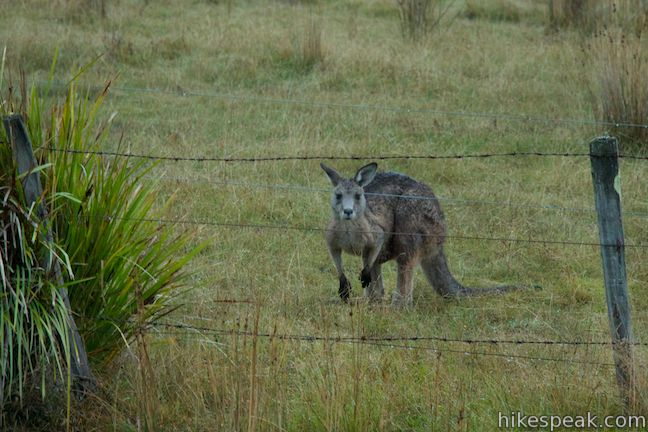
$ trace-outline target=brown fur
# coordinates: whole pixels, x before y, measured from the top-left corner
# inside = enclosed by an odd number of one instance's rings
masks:
[[[359,169],[353,178],[345,179],[334,170],[321,163],[334,187],[331,202],[333,216],[326,232],[326,239],[329,251],[337,270],[340,283],[340,296],[347,301],[351,287],[344,273],[341,256],[342,251],[363,257],[363,267],[360,277],[367,298],[373,301],[381,301],[384,291],[380,265],[394,259],[398,266],[397,285],[392,304],[396,306],[408,305],[412,303],[413,271],[420,263],[428,280],[438,293],[445,297],[455,297],[505,291],[516,288],[508,286],[481,289],[467,288],[460,284],[449,271],[443,249],[446,233],[446,226],[443,214],[437,199],[428,186],[405,175],[392,172],[376,172],[377,164],[373,163]]]

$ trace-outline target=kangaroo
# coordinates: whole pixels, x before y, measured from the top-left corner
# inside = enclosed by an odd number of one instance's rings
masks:
[[[446,298],[460,297],[503,292],[518,288],[511,286],[498,286],[490,288],[466,288],[454,278],[449,269],[443,249],[446,233],[446,226],[443,213],[436,197],[428,186],[408,176],[393,172],[377,172],[377,163],[371,163],[360,168],[351,180],[344,178],[335,170],[321,163],[321,168],[325,171],[333,186],[331,198],[332,218],[326,231],[326,240],[329,252],[336,268],[339,281],[339,295],[343,301],[348,302],[351,292],[351,284],[345,275],[342,260],[342,251],[362,257],[363,266],[360,277],[365,296],[371,301],[381,301],[384,293],[381,264],[394,259],[397,264],[397,283],[392,302],[392,306],[406,306],[411,304],[413,291],[413,272],[419,263],[428,280],[438,294]]]

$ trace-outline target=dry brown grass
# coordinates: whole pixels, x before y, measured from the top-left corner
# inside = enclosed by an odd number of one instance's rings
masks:
[[[623,0],[615,2],[607,2],[554,0],[549,2],[549,21],[553,29],[560,27],[572,27],[583,34],[585,61],[584,81],[595,120],[611,124],[606,127],[608,133],[619,136],[622,148],[647,149],[648,129],[639,127],[617,127],[616,124],[648,124],[648,84],[645,79],[648,74],[648,51],[646,47],[648,24],[648,5],[642,0]]]
[[[322,42],[322,29],[321,22],[315,17],[312,16],[305,22],[300,45],[300,54],[299,61],[304,69],[310,69],[315,65],[323,63],[325,58],[325,53]]]
[[[434,18],[434,12],[437,0],[397,0],[400,17],[401,29],[404,36],[416,41],[420,40],[428,34],[432,27]]]
[[[513,2],[509,0],[499,0],[488,2],[469,0],[467,0],[464,15],[467,19],[485,19],[493,21],[498,21],[519,22],[522,14],[519,7]]]
[[[616,10],[611,25],[596,33],[586,44],[585,52],[589,78],[587,82],[593,112],[596,120],[612,123],[648,124],[648,54],[646,47],[646,37],[647,22],[645,13],[632,13],[628,10]],[[622,146],[646,149],[648,145],[648,129],[639,127],[630,128],[611,125],[610,132],[620,137]]]
[[[589,0],[548,0],[548,22],[551,30],[562,28],[571,28],[576,29],[586,34],[591,34],[602,29],[617,26],[633,31],[645,18],[648,11],[648,6],[644,0],[621,0],[608,2]]]
[[[81,23],[98,19],[102,20],[107,18],[107,4],[106,0],[57,0],[52,2],[53,13],[61,19],[74,23]]]
[[[549,25],[553,28],[572,26],[581,26],[593,17],[595,3],[584,0],[549,0],[548,5]]]

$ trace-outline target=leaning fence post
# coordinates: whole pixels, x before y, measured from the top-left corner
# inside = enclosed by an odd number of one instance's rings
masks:
[[[624,238],[621,211],[621,196],[618,160],[618,143],[616,138],[605,136],[594,139],[590,144],[590,156],[596,208],[597,212],[608,314],[616,367],[616,375],[623,403],[626,409],[635,407],[635,397],[636,391],[633,361],[631,320],[626,275]]]
[[[37,167],[30,139],[22,118],[21,114],[14,114],[3,118],[4,125],[12,150],[13,157],[18,169],[18,175],[27,174],[22,180],[23,188],[28,207],[41,198],[42,190],[39,173],[32,171]],[[92,391],[96,386],[96,381],[91,371],[83,341],[73,318],[67,290],[64,286],[60,266],[57,260],[51,260],[52,269],[56,282],[59,287],[59,292],[66,306],[68,315],[71,365],[70,370],[76,389],[81,392]],[[48,221],[47,207],[40,201],[37,208],[37,214],[39,218],[46,226],[46,242],[53,243],[53,236]],[[44,268],[50,268],[50,256],[42,258],[48,262],[43,263]]]
[[[138,431],[141,430],[141,424],[144,423],[144,431],[155,431],[155,407],[153,397],[155,389],[155,383],[151,364],[147,348],[145,332],[146,321],[144,300],[142,294],[142,289],[139,284],[135,284],[135,292],[137,312],[137,320],[136,339],[138,346],[138,372],[139,370],[138,385],[139,412],[138,421]]]

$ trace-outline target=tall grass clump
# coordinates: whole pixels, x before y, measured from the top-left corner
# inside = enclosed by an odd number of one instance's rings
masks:
[[[301,52],[300,63],[304,69],[310,69],[324,61],[325,55],[322,43],[322,33],[321,22],[312,17],[305,22],[301,46]]]
[[[322,40],[322,28],[321,21],[317,18],[312,16],[304,20],[302,29],[291,29],[291,43],[280,47],[275,53],[278,64],[287,72],[289,76],[307,74],[313,71],[317,67],[323,65],[325,61],[326,54]]]
[[[181,269],[201,249],[191,245],[192,234],[175,227],[148,221],[162,216],[172,200],[160,202],[155,187],[143,177],[155,166],[144,161],[132,161],[125,157],[105,158],[95,152],[103,148],[108,136],[110,121],[99,121],[99,114],[109,86],[93,100],[79,96],[73,82],[69,87],[65,100],[53,106],[47,118],[41,116],[35,89],[32,93],[30,123],[36,131],[38,124],[44,124],[33,144],[41,148],[40,157],[53,165],[47,173],[46,188],[52,192],[63,191],[75,198],[56,208],[54,226],[62,247],[68,252],[74,274],[79,282],[69,292],[73,310],[79,314],[79,327],[92,360],[101,364],[113,358],[123,347],[123,338],[130,340],[136,332],[136,323],[130,319],[137,313],[136,289],[140,291],[146,307],[142,321],[151,322],[168,312],[171,299],[189,275]]]
[[[595,119],[602,122],[611,123],[607,131],[621,137],[621,146],[644,150],[648,149],[648,129],[644,127],[624,127],[622,123],[643,125],[648,124],[648,75],[647,22],[645,14],[639,14],[629,23],[626,17],[618,21],[619,25],[613,25],[598,32],[585,44],[586,67],[587,89]],[[615,124],[621,124],[618,128]]]
[[[550,30],[557,30],[561,28],[571,28],[586,34],[592,34],[603,29],[615,26],[630,30],[648,14],[648,4],[643,0],[623,0],[608,2],[600,2],[588,0],[548,0],[548,21]]]
[[[400,23],[403,36],[412,40],[418,41],[425,37],[431,29],[433,25],[434,15],[433,17],[436,4],[436,0],[397,0],[397,4],[399,8]]]
[[[495,22],[499,21],[508,22],[519,22],[521,18],[521,13],[519,9],[515,4],[508,0],[500,0],[488,2],[483,2],[470,0],[466,2],[464,16],[469,19],[485,19]]]
[[[302,20],[296,18],[294,27],[289,28],[289,43],[283,44],[277,48],[273,47],[269,50],[272,54],[271,60],[275,65],[279,67],[280,74],[285,77],[294,77],[308,74],[313,71],[318,67],[322,67],[326,59],[326,51],[322,42],[322,27],[321,20],[315,16],[311,16]]]
[[[547,4],[548,6],[549,24],[550,28],[555,29],[566,27],[576,27],[589,26],[594,19],[595,13],[596,3],[585,0],[549,0]]]
[[[66,21],[77,23],[91,22],[98,18],[104,19],[107,18],[107,13],[106,0],[62,0],[57,9],[57,13]]]

